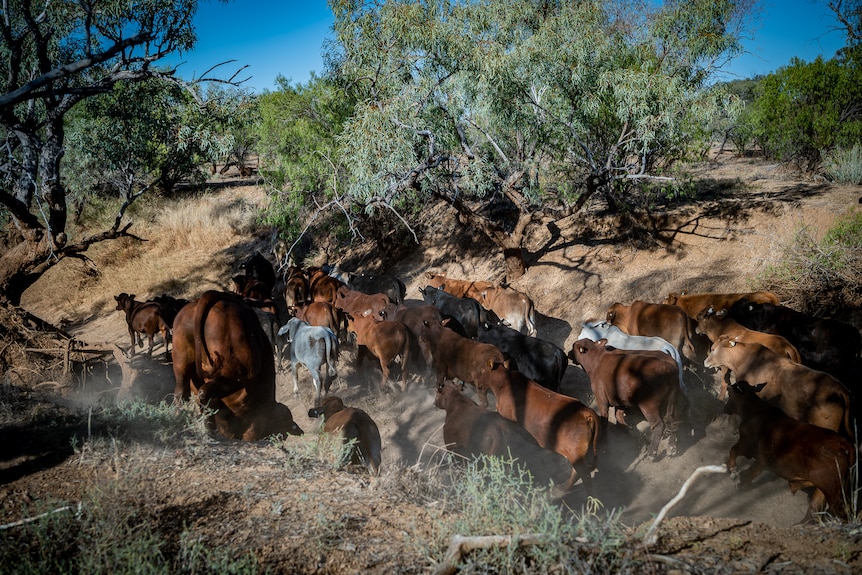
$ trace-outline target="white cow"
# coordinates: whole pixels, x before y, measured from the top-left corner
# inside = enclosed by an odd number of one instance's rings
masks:
[[[336,364],[339,351],[337,336],[329,327],[313,326],[294,317],[278,330],[278,336],[287,336],[287,342],[290,347],[291,368],[295,395],[299,395],[297,369],[298,364],[305,365],[311,375],[316,392],[315,407],[320,406],[321,390],[328,394],[331,383],[337,375]]]
[[[576,340],[587,339],[597,342],[602,339],[607,339],[607,345],[626,350],[654,350],[666,353],[674,359],[678,366],[679,381],[681,389],[685,392],[686,388],[683,376],[683,366],[678,349],[666,340],[656,336],[643,336],[629,335],[618,327],[613,325],[606,321],[584,322],[581,332]]]

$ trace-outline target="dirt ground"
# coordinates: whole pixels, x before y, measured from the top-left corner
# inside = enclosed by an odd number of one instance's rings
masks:
[[[332,392],[369,413],[377,422],[384,443],[382,474],[376,478],[304,459],[300,465],[275,444],[203,440],[172,451],[143,441],[121,449],[72,449],[72,437],[86,437],[87,430],[64,422],[63,413],[114,400],[120,374],[108,364],[93,368],[83,381],[45,382],[36,389],[15,384],[15,373],[7,373],[0,391],[0,502],[0,523],[16,522],[28,505],[45,500],[80,501],[87,488],[124,476],[132,486],[124,496],[148,502],[146,508],[166,533],[178,535],[185,526],[210,542],[228,541],[254,551],[262,566],[284,573],[418,573],[434,567],[415,541],[435,539],[435,522],[446,506],[418,488],[413,500],[394,495],[440,464],[443,412],[434,408],[432,382],[412,373],[408,393],[374,393],[367,380],[379,377],[377,367],[355,368],[355,351],[345,346]],[[726,157],[700,167],[702,201],[670,211],[652,243],[620,238],[620,231],[594,214],[580,214],[534,234],[528,246],[528,273],[512,284],[532,297],[538,310],[538,335],[569,351],[584,320],[602,316],[612,302],[659,301],[669,292],[742,291],[756,288],[756,276],[803,225],[819,235],[841,214],[858,209],[862,188],[798,180],[778,166],[751,159]],[[708,475],[697,481],[660,527],[658,544],[641,556],[655,572],[731,573],[862,573],[862,527],[827,521],[811,526],[796,526],[806,512],[806,494],[791,494],[787,483],[766,472],[748,490],[740,490],[727,474]],[[685,374],[693,390],[688,425],[681,428],[679,457],[643,458],[644,437],[610,427],[600,454],[595,495],[607,509],[620,509],[635,547],[657,512],[674,496],[697,467],[722,464],[736,438],[735,422],[722,413],[707,373]],[[452,277],[501,281],[502,257],[480,238],[452,232],[454,218],[445,205],[429,216],[419,247],[387,270],[374,269],[374,254],[358,250],[339,261],[344,269],[359,265],[400,276],[408,286],[408,299],[418,299],[425,271],[445,272]],[[67,321],[73,314],[51,295],[56,279],[48,276],[23,299],[25,309],[66,329],[81,341],[111,342],[128,347],[124,318],[108,304],[77,321]],[[278,400],[288,405],[306,436],[287,441],[312,441],[320,422],[306,417],[313,400],[310,378],[300,369],[300,397],[294,397],[289,369],[278,374]],[[158,345],[153,362],[140,355],[133,362],[142,375],[136,394],[154,401],[171,394],[174,379]],[[589,403],[589,383],[581,369],[570,365],[563,380],[563,391]],[[45,419],[16,420],[16,407],[44,401]],[[158,294],[145,278],[135,277],[124,290],[147,298]],[[227,288],[231,270],[214,266],[207,281]],[[234,186],[220,192],[263,199],[255,187]],[[577,490],[565,500],[575,510],[584,505],[586,495]],[[202,283],[182,294],[189,298],[212,286]],[[190,257],[175,250],[177,260]]]

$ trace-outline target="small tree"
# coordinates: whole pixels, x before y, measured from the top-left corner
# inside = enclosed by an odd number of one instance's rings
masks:
[[[373,2],[333,0],[338,47],[332,66],[356,93],[357,109],[339,136],[347,178],[346,194],[368,210],[397,210],[418,195],[441,197],[452,204],[469,224],[481,230],[503,250],[509,280],[525,272],[522,248],[530,226],[569,215],[594,196],[601,196],[614,208],[625,206],[639,181],[662,176],[661,169],[683,155],[699,124],[723,103],[703,88],[710,75],[726,58],[738,51],[738,26],[750,3],[742,1],[665,2],[658,6],[636,2],[483,1]],[[508,220],[492,218],[481,208],[492,200],[502,200],[510,206]]]

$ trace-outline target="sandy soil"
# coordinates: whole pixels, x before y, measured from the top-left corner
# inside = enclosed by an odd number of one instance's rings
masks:
[[[211,441],[172,454],[141,445],[113,461],[85,462],[58,438],[28,439],[28,446],[8,453],[0,470],[1,522],[18,519],[22,503],[52,496],[76,501],[87,482],[134,470],[144,476],[152,513],[168,533],[178,531],[177,523],[193,526],[212,542],[229,540],[253,548],[263,564],[283,572],[368,573],[419,572],[429,567],[428,559],[408,542],[432,534],[436,502],[418,495],[413,502],[390,498],[389,490],[440,464],[443,412],[434,408],[431,382],[413,373],[407,394],[372,392],[367,380],[379,378],[376,366],[356,370],[354,350],[344,348],[333,393],[373,415],[384,439],[383,474],[377,478],[307,463],[301,479],[294,479],[284,451],[272,445]],[[659,301],[670,291],[740,291],[757,288],[757,274],[802,225],[821,234],[838,215],[860,208],[861,189],[797,180],[778,167],[753,160],[725,157],[701,168],[698,204],[663,210],[655,241],[633,241],[597,213],[579,214],[553,228],[539,230],[530,238],[527,274],[512,284],[532,297],[539,313],[538,335],[569,351],[584,319],[602,317],[612,302]],[[728,475],[702,477],[671,512],[654,553],[681,562],[657,561],[650,569],[719,573],[760,570],[783,573],[862,573],[862,530],[830,523],[808,527],[793,527],[805,515],[806,494],[791,494],[785,482],[766,472],[748,490],[740,490]],[[680,435],[680,456],[643,459],[644,436],[610,427],[600,455],[596,495],[607,509],[619,508],[635,539],[698,466],[722,464],[736,438],[735,422],[722,414],[707,373],[685,375],[694,390],[689,424]],[[399,274],[408,286],[408,298],[417,298],[426,270],[461,278],[502,280],[502,257],[481,238],[452,232],[453,216],[445,205],[430,215],[419,246],[386,271],[375,268],[375,254],[359,248],[343,257],[342,266]],[[128,346],[124,321],[111,305],[67,328],[82,341],[108,341]],[[319,422],[306,417],[313,398],[307,373],[300,371],[301,397],[294,397],[288,370],[278,374],[278,399],[290,407],[306,438],[315,434]],[[135,360],[148,384],[136,392],[154,400],[173,391],[170,366],[141,357]],[[95,369],[89,382],[68,387],[60,395],[69,407],[97,394],[110,397],[112,388]],[[44,284],[27,293],[24,308],[55,322],[69,312],[56,306]],[[592,399],[584,371],[570,364],[563,382],[563,391],[588,403]],[[33,400],[39,394],[5,386],[6,405]],[[231,269],[215,270],[209,280],[227,287]],[[148,294],[147,278],[136,278],[126,291]],[[27,425],[4,421],[4,432],[24,435]],[[585,495],[577,490],[565,500],[576,510],[585,502]],[[321,516],[329,518],[330,531],[322,530]],[[130,462],[143,457],[145,465]]]

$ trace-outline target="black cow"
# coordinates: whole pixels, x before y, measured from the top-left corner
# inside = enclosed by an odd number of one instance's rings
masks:
[[[858,367],[860,352],[862,352],[862,336],[855,327],[833,319],[815,317],[784,306],[740,300],[729,309],[729,316],[749,329],[782,336],[798,349],[803,364],[810,368],[829,373],[847,385],[851,385],[850,374],[853,368]]]
[[[368,294],[384,293],[392,303],[398,305],[403,303],[406,295],[406,287],[402,280],[392,275],[357,273],[342,270],[337,264],[333,265],[325,264],[322,268],[324,272],[344,283],[352,290]]]
[[[276,283],[276,275],[273,265],[258,251],[239,263],[239,268],[244,271],[246,276],[259,281],[266,285],[269,289],[268,297],[271,293]]]
[[[510,369],[515,369],[531,380],[553,391],[559,391],[560,383],[568,364],[568,360],[564,351],[553,343],[523,334],[519,331],[501,324],[493,324],[485,322],[478,331],[477,340],[494,345],[510,358]]]
[[[450,322],[448,326],[461,335],[472,339],[476,338],[481,325],[488,323],[498,318],[491,318],[488,311],[472,298],[460,298],[451,295],[441,289],[429,285],[419,289],[426,304],[433,305],[439,309],[444,318],[448,317],[453,319],[455,323]]]

